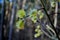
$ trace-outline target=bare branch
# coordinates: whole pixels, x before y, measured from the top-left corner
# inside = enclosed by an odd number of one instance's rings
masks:
[[[58,7],[58,2],[56,2],[55,12],[54,19],[54,25],[56,28],[57,24],[57,19]]]

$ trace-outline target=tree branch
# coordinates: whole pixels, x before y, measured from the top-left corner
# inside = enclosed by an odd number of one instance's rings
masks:
[[[46,8],[44,4],[43,0],[40,0],[44,8],[44,10],[50,22],[53,29],[56,33],[56,36],[58,39],[59,40],[59,37],[57,31],[54,26],[49,16]]]
[[[58,2],[56,2],[55,12],[54,19],[54,25],[56,29],[57,23],[57,17],[58,13],[57,15],[58,11]]]

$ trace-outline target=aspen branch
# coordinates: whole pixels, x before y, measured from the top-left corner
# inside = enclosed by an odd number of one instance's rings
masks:
[[[56,29],[57,23],[57,17],[58,13],[57,15],[58,11],[58,2],[56,2],[55,12],[54,19],[54,25]]]

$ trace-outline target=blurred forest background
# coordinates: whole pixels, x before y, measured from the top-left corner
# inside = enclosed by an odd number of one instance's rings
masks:
[[[60,0],[0,0],[0,40],[60,40]]]

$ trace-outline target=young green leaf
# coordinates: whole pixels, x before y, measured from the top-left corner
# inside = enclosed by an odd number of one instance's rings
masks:
[[[43,34],[41,30],[40,31],[40,27],[39,24],[35,30],[36,33],[35,33],[34,37],[36,38],[40,36],[42,35],[40,34]]]
[[[40,19],[42,19],[44,16],[43,12],[40,10],[39,9],[38,14]]]
[[[24,22],[25,21],[21,20],[16,23],[16,27],[19,29],[24,29]]]
[[[30,13],[30,17],[35,24],[37,20],[37,10],[33,9]]]
[[[51,7],[55,7],[55,2],[53,2],[55,1],[51,2]]]
[[[27,15],[25,15],[25,11],[23,10],[19,10],[17,11],[17,15],[19,18],[23,18]]]

